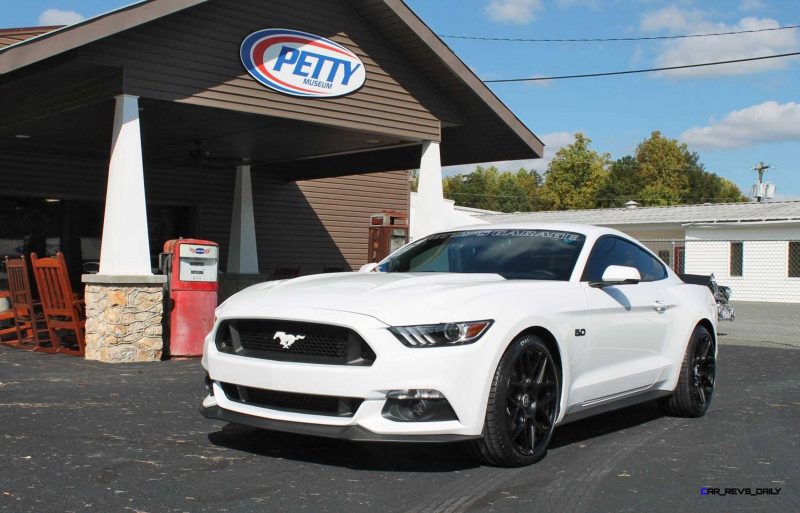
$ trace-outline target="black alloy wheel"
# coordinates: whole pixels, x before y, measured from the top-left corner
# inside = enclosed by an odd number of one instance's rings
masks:
[[[692,380],[693,390],[699,406],[706,408],[712,397],[714,391],[715,371],[716,364],[713,352],[713,341],[709,333],[705,331],[700,336],[696,344],[692,364]]]
[[[560,394],[558,370],[552,354],[541,339],[532,335],[524,335],[514,340],[500,361],[493,380],[488,404],[483,436],[480,440],[475,441],[472,447],[474,455],[484,462],[499,466],[521,466],[534,463],[544,457],[553,432],[558,411]]]
[[[531,455],[541,451],[549,440],[549,435],[553,428],[556,409],[554,402],[556,395],[557,378],[553,361],[549,354],[540,347],[527,346],[517,357],[513,365],[513,371],[507,386],[506,399],[506,426],[509,436],[517,450],[524,454]]]
[[[716,345],[710,330],[699,324],[694,330],[691,336],[686,350],[677,385],[672,395],[661,399],[659,403],[666,414],[681,417],[700,417],[704,415],[710,405],[715,388],[716,366]]]

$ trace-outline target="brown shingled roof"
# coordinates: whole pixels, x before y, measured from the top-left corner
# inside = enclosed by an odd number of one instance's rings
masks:
[[[20,28],[0,29],[0,49],[20,42],[52,31],[60,28],[63,26],[42,26],[38,27],[26,27]]]

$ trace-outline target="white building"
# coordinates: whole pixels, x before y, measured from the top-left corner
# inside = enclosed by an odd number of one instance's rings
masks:
[[[474,218],[476,223],[509,220],[568,222],[585,223],[613,227],[641,240],[678,272],[698,274],[714,274],[720,283],[732,287],[736,301],[800,303],[800,201],[781,202],[713,204],[659,207],[638,207],[634,205],[628,208],[536,212],[492,215],[480,213]],[[464,225],[468,222],[458,222],[448,226]],[[460,207],[454,207],[454,211],[464,214]]]

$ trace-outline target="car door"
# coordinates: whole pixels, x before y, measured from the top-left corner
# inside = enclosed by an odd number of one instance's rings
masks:
[[[666,339],[670,307],[667,291],[661,284],[667,277],[667,271],[659,260],[637,244],[617,236],[604,236],[597,240],[588,259],[581,283],[587,306],[588,326],[579,351],[574,352],[572,399],[572,404],[599,401],[643,389],[653,384],[659,376],[662,366],[661,352]],[[639,283],[608,286],[600,288],[590,286],[589,282],[600,281],[603,273],[610,264],[634,267],[640,272],[642,279]]]

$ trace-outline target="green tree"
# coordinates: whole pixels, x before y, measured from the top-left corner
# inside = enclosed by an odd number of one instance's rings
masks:
[[[528,170],[521,168],[515,173],[515,178],[525,192],[527,199],[527,205],[523,211],[532,211],[545,210],[549,209],[549,204],[543,196],[542,192],[543,178],[536,170]]]
[[[699,156],[696,152],[689,155],[689,163],[687,167],[688,191],[686,195],[683,199],[683,203],[709,203],[736,202],[747,201],[747,198],[743,195],[738,187],[731,181],[712,173],[706,172],[703,165],[699,160]]]
[[[607,168],[610,158],[609,154],[601,154],[589,148],[592,140],[581,133],[577,133],[573,143],[558,150],[554,158],[548,166],[543,187],[543,194],[555,210],[594,208],[599,190],[604,186],[608,176]]]
[[[641,197],[641,192],[645,184],[644,180],[640,173],[638,161],[632,156],[628,155],[613,162],[611,166],[608,178],[604,184],[599,188],[596,203],[596,208],[604,208],[621,207],[628,201],[637,199]]]
[[[540,208],[542,201],[540,192],[542,178],[537,171],[521,169],[516,172],[499,172],[496,167],[485,168],[478,165],[473,173],[456,175],[443,178],[443,189],[444,197],[456,201],[457,205],[504,212],[529,211]]]
[[[492,210],[495,202],[495,195],[498,171],[495,167],[484,168],[478,165],[475,171],[465,175],[461,174],[443,178],[443,192],[445,197],[454,200],[458,205]]]
[[[720,202],[749,202],[748,198],[744,195],[738,186],[734,182],[722,177],[717,177],[720,185],[720,189],[717,197],[719,198]]]
[[[640,194],[641,202],[647,205],[667,205],[680,203],[689,191],[689,182],[687,172],[690,162],[690,155],[686,144],[680,144],[677,140],[663,137],[659,131],[653,131],[650,138],[640,143],[636,150],[636,159],[639,164],[639,173],[644,181],[645,185]]]
[[[499,172],[496,167],[478,167],[472,172],[443,178],[443,195],[459,205],[503,212],[621,207],[631,199],[645,205],[664,205],[709,202],[729,202],[748,201],[734,183],[705,170],[698,154],[689,151],[686,145],[665,137],[656,131],[638,145],[635,156],[625,156],[611,163],[609,154],[601,154],[590,148],[591,140],[578,132],[573,144],[561,148],[551,162],[544,177],[534,170],[519,169],[515,172]],[[416,191],[417,173],[412,172],[411,188]]]

